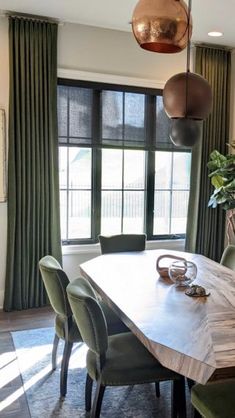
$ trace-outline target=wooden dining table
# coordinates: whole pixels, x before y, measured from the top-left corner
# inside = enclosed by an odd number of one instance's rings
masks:
[[[201,255],[165,250],[147,250],[139,252],[113,253],[99,256],[80,265],[81,273],[91,284],[103,299],[157,359],[163,365],[197,382],[204,384],[208,382],[231,378],[235,378],[235,272]],[[179,256],[192,261],[197,265],[197,276],[194,283],[204,286],[211,295],[207,297],[192,298],[185,294],[185,288],[176,287],[171,280],[160,277],[156,269],[156,262],[158,257],[166,253],[172,255]],[[169,258],[168,263],[173,262]]]

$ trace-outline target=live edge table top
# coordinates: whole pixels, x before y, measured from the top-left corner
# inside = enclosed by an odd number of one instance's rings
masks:
[[[165,250],[149,250],[141,252],[133,252],[102,255],[80,265],[82,275],[88,279],[92,285],[107,303],[148,349],[164,366],[196,381],[202,383],[235,377],[235,273],[229,269],[203,256],[199,255]],[[210,297],[194,298],[185,295],[185,289],[175,287],[170,280],[161,278],[156,270],[156,261],[159,256],[165,254],[171,254],[181,256],[196,263],[198,270],[197,278],[194,283],[204,286],[210,293]]]

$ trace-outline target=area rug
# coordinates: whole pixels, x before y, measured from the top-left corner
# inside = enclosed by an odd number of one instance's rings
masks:
[[[54,332],[53,328],[45,328],[22,331],[12,332],[17,358],[30,411],[32,418],[50,418],[54,417],[73,418],[77,417],[84,418],[90,416],[85,411],[84,399],[86,370],[85,367],[86,351],[87,351],[85,344],[78,344],[74,346],[73,352],[71,357],[68,378],[68,388],[65,400],[62,403],[59,398],[59,389],[60,363],[54,372],[51,371],[51,355]],[[123,387],[107,388],[104,395],[101,418],[150,418],[154,417],[167,418],[171,417],[171,383],[165,382],[160,385],[161,391],[161,396],[158,400],[155,395],[155,389],[154,384],[138,385],[131,387]],[[191,410],[188,392],[187,395],[187,404],[188,412],[187,416],[191,418]],[[62,341],[59,346],[59,360],[60,362],[63,348]]]

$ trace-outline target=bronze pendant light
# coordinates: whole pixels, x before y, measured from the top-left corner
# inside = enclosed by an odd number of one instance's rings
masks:
[[[163,102],[166,113],[172,119],[171,140],[175,145],[192,147],[200,138],[202,127],[202,120],[208,116],[212,107],[212,93],[210,85],[202,76],[190,72],[190,39],[188,39],[187,50],[187,72],[176,74],[167,81],[163,91]],[[191,0],[189,0],[188,11],[188,22],[190,22],[191,4]]]
[[[139,0],[134,10],[132,18],[132,29],[135,37],[141,48],[154,52],[167,53],[174,53],[182,51],[187,45],[192,33],[192,23],[191,18],[188,19],[190,13],[187,6],[183,0]]]

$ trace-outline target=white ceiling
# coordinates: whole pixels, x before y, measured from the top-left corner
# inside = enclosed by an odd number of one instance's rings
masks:
[[[131,31],[129,23],[131,19],[133,10],[138,0],[0,0],[0,9],[5,10],[21,12],[57,18],[63,21],[126,31]],[[235,47],[235,27],[234,23],[235,17],[235,0],[193,0],[192,4],[193,26],[193,41],[198,42],[208,42]],[[220,38],[212,38],[207,35],[208,32],[213,30],[222,31],[225,35]]]

